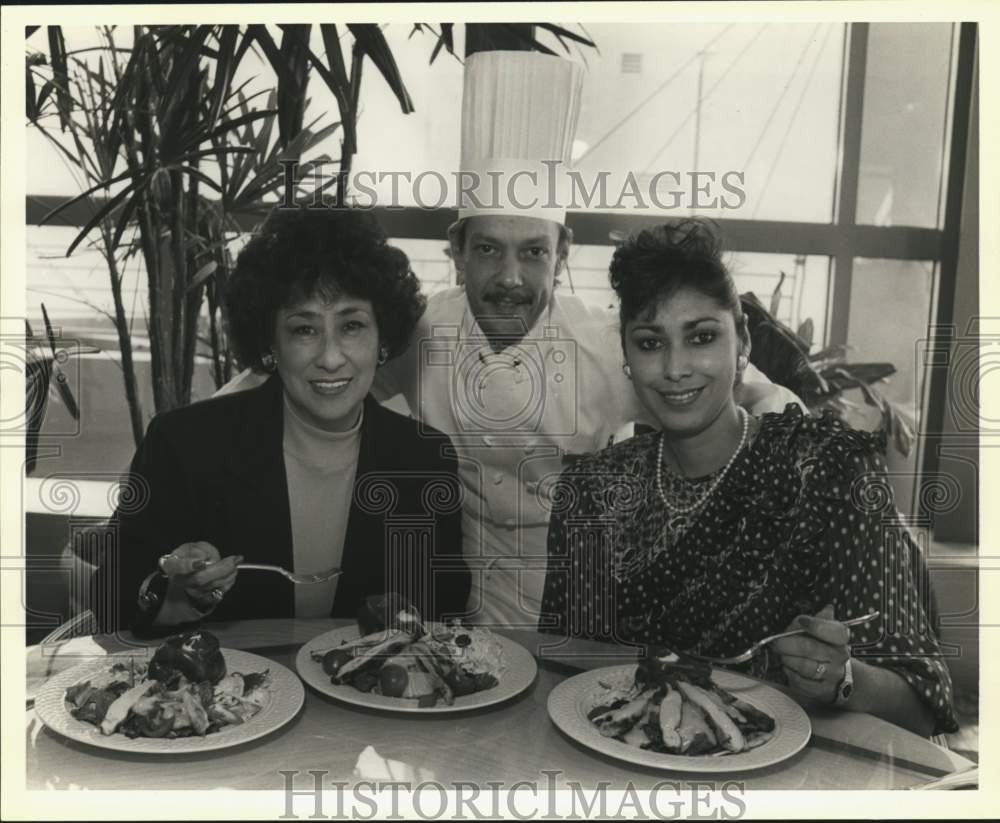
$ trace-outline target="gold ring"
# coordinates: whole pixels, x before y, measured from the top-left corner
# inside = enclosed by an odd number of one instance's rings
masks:
[[[826,664],[821,662],[822,663],[817,664],[815,676],[816,679],[821,679],[825,673],[826,669],[827,669]]]
[[[224,592],[219,588],[213,588],[210,593],[211,597],[217,602],[221,602],[224,597]]]

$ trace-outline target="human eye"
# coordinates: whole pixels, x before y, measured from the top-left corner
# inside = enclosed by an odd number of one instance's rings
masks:
[[[540,246],[533,246],[525,250],[525,253],[528,258],[535,260],[545,259],[549,253],[547,248]]]
[[[346,320],[342,326],[343,331],[348,334],[357,334],[363,331],[368,327],[367,323],[360,319],[349,319],[351,320]]]
[[[298,323],[292,325],[291,330],[292,335],[296,337],[309,337],[316,334],[316,327],[307,323]]]
[[[474,247],[477,253],[482,256],[490,256],[496,252],[497,248],[494,244],[486,242],[478,242]]]
[[[637,338],[636,337],[635,344],[638,349],[643,352],[652,352],[658,350],[662,345],[660,339],[654,336],[646,336]]]
[[[710,344],[716,340],[717,335],[714,331],[704,330],[700,330],[691,336],[690,341],[697,346],[705,346]]]

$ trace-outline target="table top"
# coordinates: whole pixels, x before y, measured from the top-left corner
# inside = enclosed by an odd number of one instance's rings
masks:
[[[588,787],[607,780],[613,788],[649,789],[664,780],[696,780],[699,775],[664,772],[620,762],[579,745],[559,731],[548,716],[547,697],[554,687],[580,670],[628,662],[630,650],[577,640],[553,649],[555,638],[525,630],[506,630],[501,632],[530,650],[538,661],[538,675],[532,687],[509,702],[472,713],[432,716],[390,714],[341,704],[308,688],[304,707],[291,722],[265,738],[221,751],[190,755],[167,762],[163,757],[107,751],[68,740],[44,727],[30,706],[27,711],[26,788],[149,789],[283,789],[287,779],[281,771],[296,771],[295,788],[312,788],[312,770],[324,771],[324,784],[391,778],[414,784],[431,779],[445,784],[531,781],[561,789],[573,781]],[[901,789],[974,766],[971,762],[905,730],[866,714],[809,708],[813,734],[803,751],[779,764],[755,771],[727,773],[723,779],[741,782],[748,789]],[[315,636],[347,623],[328,619],[285,619],[210,624],[223,647],[250,651],[293,669],[297,648]],[[28,694],[32,695],[46,678],[85,660],[126,648],[121,639],[102,636],[33,647],[28,652]],[[359,756],[371,746],[371,750],[359,764]]]

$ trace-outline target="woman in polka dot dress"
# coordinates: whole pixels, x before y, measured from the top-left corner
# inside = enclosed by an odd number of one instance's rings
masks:
[[[733,281],[721,260],[719,243],[709,224],[690,219],[641,232],[615,251],[610,280],[620,299],[624,370],[659,428],[582,459],[564,472],[553,496],[548,545],[549,564],[539,628],[544,631],[630,643],[650,643],[713,656],[737,655],[762,637],[791,628],[805,628],[806,634],[773,643],[750,667],[753,672],[782,682],[806,697],[847,710],[866,711],[924,735],[957,729],[950,678],[933,631],[933,611],[920,551],[900,521],[884,471],[884,437],[850,429],[830,415],[815,419],[793,404],[783,413],[754,418],[737,405],[732,391],[748,361],[750,338]],[[839,621],[877,611],[881,618],[851,630]]]

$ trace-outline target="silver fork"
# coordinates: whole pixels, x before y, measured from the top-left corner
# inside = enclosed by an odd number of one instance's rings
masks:
[[[746,662],[752,658],[767,645],[778,639],[805,634],[806,629],[795,629],[766,637],[754,644],[748,649],[740,654],[730,657],[712,657],[690,653],[685,653],[691,657],[717,664],[734,665]],[[862,616],[842,621],[843,625],[850,627],[866,624],[880,616],[879,610]]]
[[[242,563],[237,566],[237,570],[255,570],[275,572],[284,576],[296,584],[313,584],[327,581],[343,573],[341,568],[335,567],[316,573],[304,574],[291,572],[277,565],[249,563]]]

